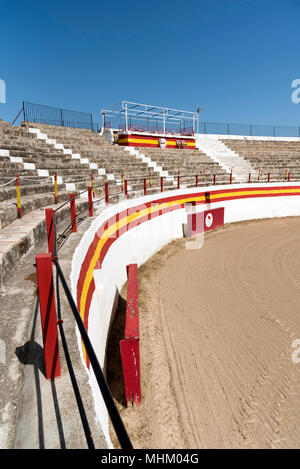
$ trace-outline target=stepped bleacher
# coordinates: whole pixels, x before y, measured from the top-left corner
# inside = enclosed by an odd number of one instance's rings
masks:
[[[238,139],[231,138],[221,140],[226,146],[251,163],[257,173],[261,169],[260,181],[266,181],[270,172],[271,181],[284,181],[290,172],[290,181],[299,181],[300,177],[300,141],[285,140],[257,139]]]
[[[52,126],[44,124],[26,123],[23,128],[26,128],[31,135],[35,135],[39,138],[39,134],[33,134],[33,129],[38,129],[42,134],[42,136],[47,136],[49,140],[54,140],[65,147],[71,149],[74,154],[88,160],[95,177],[101,175],[108,180],[112,187],[114,183],[120,187],[122,175],[128,182],[130,191],[129,197],[136,196],[135,192],[143,191],[143,178],[148,177],[148,166],[126,151],[124,147],[107,143],[105,139],[100,135],[89,130]],[[153,183],[150,192],[156,191],[159,187],[158,174],[153,170]],[[110,192],[114,188],[110,187]]]
[[[195,176],[199,175],[198,183],[199,185],[208,184],[212,184],[214,179],[214,173],[216,176],[216,183],[218,184],[230,182],[228,176],[224,170],[203,152],[199,150],[168,149],[154,148],[141,148],[140,151],[146,156],[151,158],[151,160],[155,162],[176,179],[179,170],[180,172],[181,182],[186,186],[195,186]]]

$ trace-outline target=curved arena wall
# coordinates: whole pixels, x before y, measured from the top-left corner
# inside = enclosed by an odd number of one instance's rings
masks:
[[[95,219],[84,235],[73,255],[71,277],[72,292],[101,365],[105,365],[106,346],[110,325],[117,307],[119,293],[127,280],[126,266],[131,263],[135,263],[139,266],[149,259],[152,255],[168,243],[183,236],[183,227],[187,222],[187,210],[185,204],[196,202],[196,211],[201,211],[224,207],[224,223],[266,218],[293,216],[300,216],[300,183],[246,184],[235,186],[230,185],[183,189],[123,201],[107,207]],[[95,399],[96,414],[106,436],[109,446],[111,445],[108,428],[108,415],[93,374],[89,369],[89,363],[78,335],[79,346],[82,358],[85,364]]]

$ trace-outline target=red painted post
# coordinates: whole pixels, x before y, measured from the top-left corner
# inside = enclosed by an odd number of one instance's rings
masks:
[[[249,173],[249,176],[248,183],[251,183],[251,173]]]
[[[54,212],[52,208],[46,208],[45,210],[46,224],[47,231],[48,247],[48,252],[52,254],[53,254],[54,246],[54,236],[55,232],[54,227]]]
[[[178,178],[177,185],[178,189],[180,189],[180,169],[178,172],[178,177],[177,180]]]
[[[290,171],[288,174],[288,182],[290,182]]]
[[[198,175],[196,175],[196,187],[198,187]]]
[[[132,264],[127,267],[128,285],[126,314],[125,335],[124,339],[120,341],[120,346],[122,362],[126,399],[128,405],[130,403],[138,405],[141,403],[141,387],[140,364],[139,339],[139,318],[138,295],[138,287],[137,264]]]
[[[147,180],[148,179],[144,178],[144,195],[147,195]]]
[[[54,175],[54,192],[55,204],[59,203],[58,202],[58,193],[57,178],[57,172],[55,172]]]
[[[270,181],[270,173],[268,173],[268,184]]]
[[[163,192],[163,177],[161,177],[161,192]]]
[[[94,180],[94,176],[92,172],[91,177],[91,186],[92,190],[93,198],[95,198],[95,193]]]
[[[88,198],[89,212],[89,216],[92,217],[93,217],[93,210],[92,193],[92,188],[90,185],[88,188]]]
[[[45,364],[46,378],[49,379],[55,378],[61,375],[61,371],[58,345],[57,322],[54,291],[54,285],[52,267],[52,253],[46,253],[44,254],[37,254],[36,259],[37,277],[42,328]]]
[[[216,174],[214,174],[214,180],[213,185],[216,185]]]
[[[72,232],[75,233],[77,232],[77,227],[76,212],[75,195],[76,194],[69,194],[70,204],[71,217],[72,227]]]
[[[231,170],[230,177],[230,184],[232,184],[232,172]]]
[[[108,181],[106,181],[105,184],[105,203],[108,204],[109,202],[109,190]]]
[[[17,207],[18,217],[21,218],[22,218],[21,202],[20,189],[20,177],[17,173],[16,178],[16,183],[17,201]]]
[[[128,187],[127,180],[125,180],[124,183],[125,193],[125,197],[128,198]]]

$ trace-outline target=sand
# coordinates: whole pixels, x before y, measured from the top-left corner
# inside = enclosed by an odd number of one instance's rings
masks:
[[[108,351],[108,380],[135,448],[296,448],[300,446],[300,364],[292,362],[293,342],[300,337],[300,218],[285,218],[228,225],[206,235],[203,248],[198,250],[185,250],[185,240],[175,241],[164,248],[139,269],[142,402],[140,407],[125,407],[118,343],[124,324],[126,286],[123,290],[120,311],[115,320]],[[112,431],[113,444],[118,445]]]

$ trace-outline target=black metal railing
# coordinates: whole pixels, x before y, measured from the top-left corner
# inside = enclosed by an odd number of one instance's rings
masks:
[[[300,126],[280,126],[268,125],[246,124],[220,123],[204,122],[200,122],[198,132],[200,134],[234,135],[245,136],[268,137],[300,137]]]
[[[61,309],[60,290],[59,285],[61,284],[72,312],[80,334],[90,364],[92,368],[114,429],[122,449],[131,450],[133,446],[127,432],[121,417],[116,406],[106,381],[101,367],[77,307],[62,270],[57,256],[60,245],[58,248],[58,239],[55,218],[55,212],[53,227],[54,231],[53,254],[53,262],[56,268],[56,286],[55,290],[57,309],[57,321],[60,333],[62,344],[67,365],[83,428],[87,444],[89,449],[95,449],[95,446],[77,381],[72,363],[64,330]],[[61,209],[65,204],[64,202],[57,210]]]
[[[59,108],[27,102],[23,102],[22,112],[23,110],[23,118],[25,122],[30,122],[58,126],[86,129],[92,130],[96,132],[100,131],[100,124],[93,122],[93,117],[92,113],[68,110],[61,108]]]

